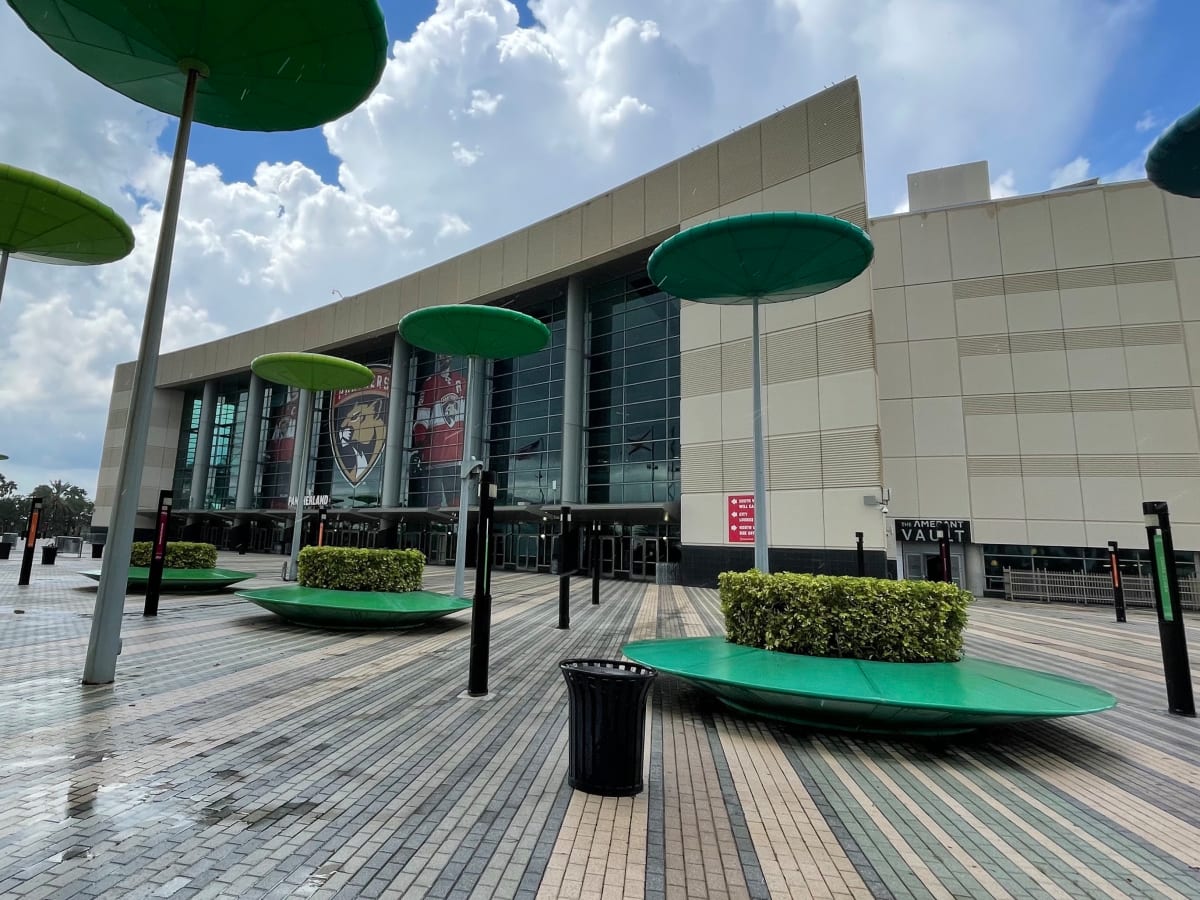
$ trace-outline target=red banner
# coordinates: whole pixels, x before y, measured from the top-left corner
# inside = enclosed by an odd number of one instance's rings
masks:
[[[729,543],[755,543],[755,499],[753,494],[738,494],[727,496],[727,537]]]

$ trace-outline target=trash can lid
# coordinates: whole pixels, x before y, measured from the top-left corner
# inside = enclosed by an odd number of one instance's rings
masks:
[[[567,659],[560,662],[560,669],[565,670],[587,672],[591,674],[600,674],[620,678],[640,678],[657,675],[656,669],[635,663],[618,660],[588,659]]]

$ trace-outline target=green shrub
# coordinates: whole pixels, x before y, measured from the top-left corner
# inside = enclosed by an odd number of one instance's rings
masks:
[[[217,552],[214,544],[182,541],[174,542],[168,541],[164,564],[164,568],[181,569],[196,569],[215,568],[217,559]],[[150,567],[153,547],[152,542],[133,542],[130,562],[131,566]]]
[[[419,550],[383,550],[309,546],[300,551],[298,562],[298,584],[305,586],[329,589],[357,591],[400,592],[421,590],[425,558]]]
[[[807,655],[904,662],[954,661],[960,658],[970,594],[949,583],[783,573],[770,575],[754,571],[721,573],[718,580],[728,640],[738,644]]]

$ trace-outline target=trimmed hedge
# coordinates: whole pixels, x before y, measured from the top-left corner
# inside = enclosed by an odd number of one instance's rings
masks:
[[[175,542],[168,541],[164,564],[164,568],[181,569],[198,569],[215,568],[217,560],[217,550],[213,544],[207,543],[179,541]],[[150,567],[153,542],[134,542],[132,546],[130,564],[136,567]]]
[[[754,571],[720,573],[719,577],[720,598],[729,642],[804,655],[902,662],[958,661],[962,653],[962,636],[972,595],[949,583],[787,573],[769,575]]]
[[[303,586],[328,589],[356,591],[403,592],[420,590],[422,586],[425,557],[418,549],[396,550],[309,546],[301,550],[298,559],[298,583]]]

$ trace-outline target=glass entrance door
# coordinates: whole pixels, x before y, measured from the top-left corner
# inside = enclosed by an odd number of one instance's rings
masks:
[[[656,570],[658,559],[658,538],[632,537],[630,541],[630,576],[631,580],[646,581],[654,581],[656,576]]]
[[[913,580],[943,581],[942,563],[940,553],[927,551],[917,552],[905,552],[905,578]],[[953,583],[961,588],[963,583],[965,559],[962,551],[951,546],[951,574]]]

